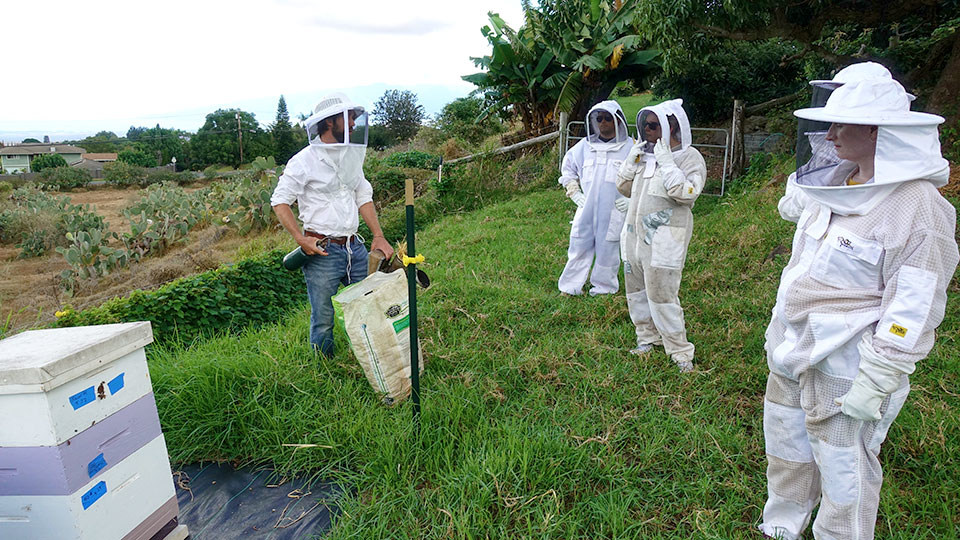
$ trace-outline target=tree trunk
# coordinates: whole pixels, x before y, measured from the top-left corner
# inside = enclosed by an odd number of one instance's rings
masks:
[[[598,86],[591,89],[583,95],[583,97],[579,100],[570,113],[570,121],[585,121],[587,113],[593,106],[601,101],[608,99],[611,93],[619,81],[615,80],[601,82]]]
[[[960,120],[960,86],[960,30],[954,34],[952,52],[937,82],[931,95],[928,108],[932,111],[945,116],[951,125],[956,121]]]

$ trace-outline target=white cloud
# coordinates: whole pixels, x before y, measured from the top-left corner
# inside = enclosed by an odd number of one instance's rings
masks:
[[[492,0],[482,3],[437,0],[344,2],[294,0],[240,1],[171,0],[160,2],[46,0],[41,2],[15,2],[3,9],[5,73],[0,101],[0,131],[19,131],[67,126],[70,131],[111,129],[105,126],[156,124],[195,130],[198,112],[236,106],[256,100],[276,101],[279,95],[321,95],[331,90],[382,85],[391,88],[431,86],[462,90],[463,96],[473,88],[459,77],[477,71],[469,57],[486,54],[490,49],[479,29],[487,23],[487,10],[501,13],[514,27],[522,23],[520,0]],[[257,114],[266,123],[272,115]]]

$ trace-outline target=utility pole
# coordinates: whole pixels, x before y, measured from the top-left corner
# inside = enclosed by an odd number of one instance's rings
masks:
[[[241,120],[239,112],[235,112],[235,117],[237,121],[238,127],[238,138],[240,161],[241,166],[243,161],[242,137]]]

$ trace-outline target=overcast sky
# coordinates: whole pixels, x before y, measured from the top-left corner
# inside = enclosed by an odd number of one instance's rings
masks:
[[[220,108],[240,108],[254,113],[262,125],[273,121],[279,96],[284,94],[291,117],[308,112],[325,92],[345,90],[351,98],[371,107],[388,87],[416,91],[428,113],[434,114],[446,103],[469,93],[474,87],[459,77],[478,71],[469,58],[489,54],[489,46],[480,32],[489,11],[498,12],[514,29],[522,23],[520,0],[453,1],[449,0],[363,1],[253,0],[167,0],[161,3],[124,0],[40,0],[6,2],[0,16],[4,64],[0,77],[0,140],[10,142],[47,135],[54,141],[108,129],[123,137],[130,125],[172,127],[195,132],[202,125],[206,114]]]

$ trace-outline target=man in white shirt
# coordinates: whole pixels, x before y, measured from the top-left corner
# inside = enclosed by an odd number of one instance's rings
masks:
[[[366,149],[367,125],[365,110],[337,92],[322,99],[305,123],[310,144],[290,159],[271,198],[271,204],[280,222],[309,257],[303,268],[311,309],[310,343],[327,357],[334,355],[334,311],[331,300],[340,284],[347,285],[360,281],[367,275],[368,253],[362,239],[356,235],[359,226],[358,211],[373,234],[371,249],[379,249],[389,258],[394,251],[383,235],[372,199],[372,187],[364,177],[362,167]],[[291,208],[294,201],[298,205],[301,230]]]

